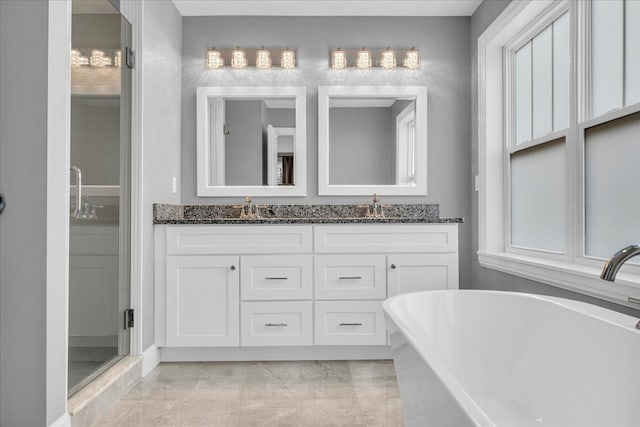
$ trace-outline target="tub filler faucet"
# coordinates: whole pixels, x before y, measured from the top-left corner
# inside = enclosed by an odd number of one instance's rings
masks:
[[[605,264],[600,277],[604,280],[613,282],[614,281],[618,271],[624,263],[633,257],[640,255],[640,244],[634,244],[626,247],[620,250],[613,255]]]
[[[600,277],[604,280],[612,282],[614,281],[618,271],[624,263],[633,257],[640,255],[640,244],[632,244],[616,252],[605,264]],[[630,297],[627,299],[631,302],[640,302],[636,299]],[[636,329],[640,329],[640,321],[638,321],[635,326]]]

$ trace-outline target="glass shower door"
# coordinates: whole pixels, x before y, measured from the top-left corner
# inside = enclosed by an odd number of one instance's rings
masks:
[[[69,395],[73,394],[129,352],[128,310],[130,298],[130,166],[131,69],[127,65],[128,46],[131,46],[131,27],[109,0],[91,1],[73,0],[71,70],[71,147],[69,289],[69,324],[68,385]]]

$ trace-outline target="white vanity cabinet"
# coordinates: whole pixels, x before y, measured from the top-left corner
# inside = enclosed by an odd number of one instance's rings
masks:
[[[302,225],[235,224],[231,225],[156,225],[156,344],[161,347],[237,347],[238,352],[245,348],[247,357],[254,358],[267,354],[274,360],[301,357],[339,358],[343,355],[361,354],[355,350],[386,349],[387,341],[385,322],[381,306],[383,300],[398,293],[438,289],[454,289],[458,287],[458,243],[457,224],[308,224]],[[339,348],[354,349],[340,353]]]

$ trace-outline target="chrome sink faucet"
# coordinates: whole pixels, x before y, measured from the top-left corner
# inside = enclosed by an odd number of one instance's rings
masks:
[[[600,277],[604,280],[612,282],[614,281],[618,271],[624,263],[633,257],[640,255],[640,244],[632,244],[616,252],[605,264]]]

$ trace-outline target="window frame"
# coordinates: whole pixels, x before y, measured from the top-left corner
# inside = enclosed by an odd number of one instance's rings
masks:
[[[640,266],[627,264],[621,270],[614,284],[600,280],[599,276],[604,259],[585,254],[585,173],[584,156],[585,130],[593,126],[640,111],[640,103],[612,110],[599,117],[591,118],[590,33],[590,16],[591,2],[556,2],[549,0],[511,2],[478,39],[478,234],[478,261],[483,266],[639,309],[637,301],[640,297]],[[513,58],[509,59],[509,48],[514,52],[551,24],[568,10],[569,14],[569,46],[570,52],[569,75],[569,127],[514,147],[510,146],[512,133],[513,93],[505,77],[513,71]],[[510,185],[511,179],[510,158],[513,153],[558,139],[564,135],[567,169],[566,242],[564,254],[510,246]]]
[[[571,141],[572,119],[571,115],[572,107],[568,105],[568,127],[557,131],[552,131],[546,135],[537,138],[533,137],[533,119],[531,124],[532,138],[522,144],[517,144],[515,120],[516,113],[515,90],[515,57],[518,50],[530,43],[533,50],[533,39],[539,35],[565,14],[569,13],[570,26],[569,39],[569,48],[571,52],[571,12],[568,0],[564,0],[553,4],[537,17],[503,47],[504,105],[505,116],[504,125],[505,144],[504,167],[505,171],[504,192],[508,202],[504,204],[505,232],[505,252],[542,257],[546,259],[569,261],[573,255],[573,249],[570,243],[573,236],[573,231],[570,226],[570,204],[568,200],[565,209],[565,251],[557,251],[514,245],[512,241],[512,221],[511,184],[512,180],[511,161],[513,155],[535,147],[551,144],[564,138],[565,158],[565,181],[567,189],[571,186],[569,145]],[[573,75],[569,71],[569,78],[567,83],[569,87],[569,102],[573,92]],[[572,69],[571,60],[568,69]]]

